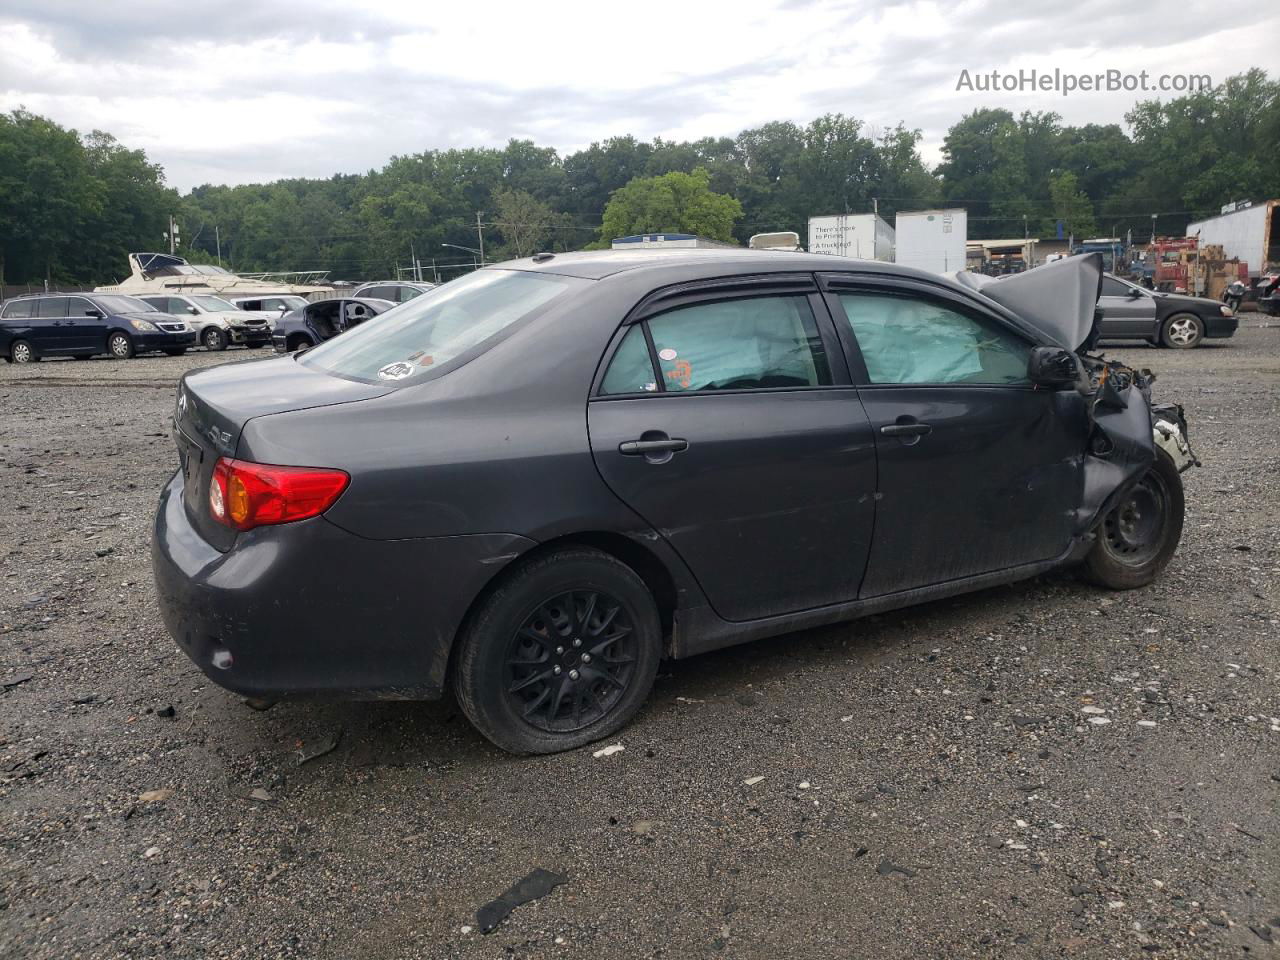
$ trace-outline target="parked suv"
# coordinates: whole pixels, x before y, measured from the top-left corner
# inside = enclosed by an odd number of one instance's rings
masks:
[[[198,342],[211,352],[225,350],[228,345],[241,345],[251,348],[260,348],[270,343],[273,317],[267,311],[247,311],[218,296],[203,294],[187,295],[150,295],[137,298],[158,309],[186,319],[195,329]]]
[[[135,297],[110,294],[36,294],[9,299],[0,308],[0,355],[8,362],[25,363],[53,356],[72,356],[84,359],[106,353],[118,359],[127,359],[140,352],[159,351],[176,357],[195,344],[195,333],[182,318],[158,311],[152,306]]]
[[[367,298],[387,300],[397,304],[409,301],[436,288],[435,284],[420,282],[384,281],[366,283],[356,288],[351,296],[358,298]]]

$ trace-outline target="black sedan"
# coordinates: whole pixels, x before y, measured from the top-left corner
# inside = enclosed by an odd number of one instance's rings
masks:
[[[1238,320],[1233,310],[1222,302],[1205,298],[1152,291],[1106,273],[1103,280],[1098,306],[1102,309],[1101,334],[1103,340],[1145,340],[1151,343],[1177,349],[1196,348],[1205,338],[1230,338],[1238,329]]]
[[[175,640],[216,683],[261,700],[297,693],[432,699],[451,686],[468,717],[491,741],[513,752],[549,752],[583,745],[621,728],[648,695],[660,660],[866,615],[1077,565],[1094,581],[1116,589],[1148,585],[1172,558],[1184,518],[1180,472],[1192,463],[1180,407],[1152,406],[1145,374],[1086,354],[1102,271],[1098,256],[1076,258],[975,290],[930,274],[876,262],[749,251],[692,250],[548,255],[477,270],[300,355],[188,372],[180,386],[174,416],[180,467],[159,500],[152,552],[161,612]]]
[[[312,302],[285,314],[278,319],[272,333],[272,345],[277,352],[291,352],[321,343],[382,313],[396,305],[391,301],[373,298],[336,298]]]

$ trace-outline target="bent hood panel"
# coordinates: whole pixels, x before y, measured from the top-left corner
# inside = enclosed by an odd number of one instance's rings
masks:
[[[1094,315],[1101,288],[1103,261],[1099,253],[1071,257],[1040,266],[1026,272],[998,279],[963,270],[955,276],[958,281],[1013,312],[1057,342],[1075,351],[1086,344],[1094,325]]]

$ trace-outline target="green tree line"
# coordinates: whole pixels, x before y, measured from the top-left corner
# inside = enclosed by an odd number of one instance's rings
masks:
[[[245,270],[329,270],[336,279],[378,278],[410,263],[411,252],[426,264],[434,257],[454,269],[470,255],[441,245],[478,246],[477,213],[488,259],[602,245],[618,233],[686,230],[744,243],[755,232],[805,230],[810,215],[870,211],[874,206],[891,222],[896,211],[946,205],[967,208],[971,237],[1054,236],[1060,222],[1065,233],[1146,236],[1153,230],[1172,235],[1233,199],[1280,197],[1280,83],[1255,68],[1208,90],[1165,101],[1138,101],[1121,124],[1070,126],[1055,113],[983,108],[961,117],[946,133],[940,163],[932,169],[920,158],[920,133],[904,125],[878,130],[848,115],[830,114],[807,123],[773,122],[727,137],[674,142],[619,136],[564,155],[526,140],[511,140],[505,147],[436,150],[391,158],[382,168],[364,173],[236,186],[204,185],[180,196],[142,151],[126,149],[105,133],[81,134],[21,109],[0,116],[0,283],[101,283],[122,277],[130,250],[163,249],[168,215],[179,218],[186,257]]]

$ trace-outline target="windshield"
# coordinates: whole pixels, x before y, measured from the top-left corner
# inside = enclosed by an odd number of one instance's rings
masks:
[[[94,297],[100,308],[110,315],[145,312],[156,312],[156,308],[143,300],[133,297],[118,295],[108,295]]]
[[[389,311],[307,352],[299,362],[329,372],[366,381],[404,382],[439,369],[499,334],[502,330],[537,311],[568,292],[573,285],[589,282],[561,276],[505,270],[481,270],[447,283]]]
[[[206,311],[219,312],[236,311],[237,307],[228,301],[216,296],[202,295],[189,297],[191,300]]]

